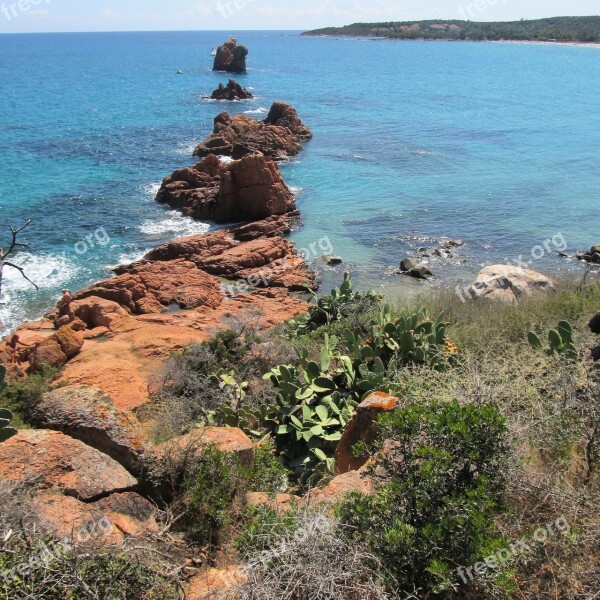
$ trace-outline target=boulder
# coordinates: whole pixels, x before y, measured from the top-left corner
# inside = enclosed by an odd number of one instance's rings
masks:
[[[58,539],[65,540],[75,545],[83,544],[92,541],[116,545],[120,545],[128,538],[139,538],[158,531],[153,505],[135,492],[116,493],[95,502],[86,503],[72,497],[50,492],[41,492],[36,496],[33,506],[38,520]]]
[[[417,259],[411,258],[406,258],[408,259],[403,259],[400,264],[400,270],[403,272],[408,272],[419,267],[420,265],[419,261]]]
[[[194,155],[201,158],[213,154],[238,159],[248,154],[258,152],[277,160],[282,160],[300,153],[302,149],[300,143],[311,139],[312,133],[308,127],[302,123],[296,111],[291,105],[281,102],[275,102],[265,120],[261,121],[254,120],[246,115],[231,116],[225,112],[218,115],[214,121],[213,133],[195,148]]]
[[[296,211],[294,196],[284,182],[276,165],[271,159],[260,154],[250,154],[228,164],[222,164],[216,156],[209,156],[193,167],[178,170],[164,180],[156,198],[158,202],[165,203],[189,216],[202,220],[210,220],[220,223],[226,223],[261,220],[276,215],[282,215]]]
[[[144,469],[144,458],[147,452],[138,424],[126,413],[116,409],[110,397],[101,390],[91,387],[76,385],[57,389],[44,395],[41,401],[32,410],[30,421],[35,427],[59,431],[109,456],[132,473],[139,477]]]
[[[323,255],[322,260],[329,266],[333,266],[341,264],[343,262],[341,257],[332,255]]]
[[[252,99],[254,97],[250,91],[243,87],[233,79],[230,79],[226,86],[222,83],[220,83],[218,88],[212,92],[211,98],[217,100],[231,101]]]
[[[162,262],[153,262],[143,261],[116,269],[117,277],[93,285],[78,292],[74,296],[76,301],[92,298],[100,298],[114,302],[133,314],[149,314],[162,312],[167,307],[174,304],[183,309],[205,307],[216,308],[222,303],[221,287],[218,279],[198,269],[194,263],[181,259]]]
[[[39,343],[35,348],[30,358],[30,368],[32,372],[40,372],[45,366],[54,367],[59,367],[63,366],[67,363],[68,359],[57,340],[52,337]]]
[[[372,443],[377,435],[376,422],[381,414],[394,410],[399,404],[399,399],[383,392],[375,392],[363,401],[358,407],[355,415],[348,424],[338,445],[335,456],[336,460],[336,473],[342,474],[358,470],[368,462],[368,456],[355,457],[353,449],[357,442]]]
[[[234,73],[243,73],[247,72],[246,59],[249,50],[243,45],[238,45],[236,38],[232,38],[218,48],[213,67],[213,71],[222,71]]]
[[[137,480],[112,458],[60,432],[44,430],[25,430],[0,445],[0,479],[25,483],[34,483],[40,490],[49,490],[87,502],[92,502],[110,494],[131,491],[137,484]]]
[[[327,486],[315,489],[311,492],[309,500],[311,505],[319,505],[334,506],[338,504],[350,493],[359,493],[369,495],[373,493],[374,489],[373,481],[364,473],[360,471],[355,470],[337,476],[332,479]]]
[[[167,457],[169,461],[185,458],[190,461],[201,455],[206,447],[212,446],[223,452],[237,454],[245,464],[252,464],[254,457],[254,447],[252,442],[242,430],[237,428],[215,427],[207,427],[195,430],[186,435],[174,439],[157,446],[156,451],[159,456]]]
[[[476,280],[470,288],[476,297],[483,297],[510,302],[515,302],[523,298],[554,287],[553,281],[548,277],[535,271],[521,268],[515,265],[494,265],[485,268],[479,273]]]
[[[92,296],[81,300],[73,301],[72,306],[75,315],[90,329],[95,329],[99,327],[110,329],[112,323],[120,319],[129,315],[128,311],[122,307],[119,303],[99,297]]]
[[[53,337],[57,341],[68,360],[74,358],[82,349],[84,342],[83,336],[78,332],[75,331],[72,325],[64,326],[59,329]]]

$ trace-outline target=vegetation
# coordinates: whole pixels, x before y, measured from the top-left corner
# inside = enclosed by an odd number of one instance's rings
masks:
[[[508,40],[519,41],[600,42],[600,16],[589,16],[587,17],[562,17],[534,20],[525,20],[510,22],[479,22],[468,20],[439,20],[375,23],[358,23],[339,28],[333,27],[306,32],[302,35],[319,35],[373,37],[400,39],[461,40],[490,41]]]
[[[365,542],[393,578],[388,583],[389,589],[405,597],[414,592],[418,598],[443,593],[450,598],[457,583],[453,570],[459,565],[471,565],[502,547],[501,538],[493,533],[494,517],[501,511],[505,480],[506,441],[504,420],[494,406],[461,406],[457,401],[449,403],[432,402],[424,406],[412,405],[380,419],[378,449],[387,443],[389,450],[378,457],[372,471],[386,482],[373,497],[357,495],[350,496],[339,509],[342,522],[348,526],[354,539]]]
[[[164,574],[171,569],[170,565],[149,549],[124,547],[118,548],[108,547],[94,540],[82,545],[75,545],[70,538],[58,543],[50,531],[45,530],[43,523],[38,522],[33,505],[34,500],[28,487],[2,481],[0,487],[0,596],[4,598],[28,600],[123,600],[131,598],[147,600],[178,600],[182,598],[181,585],[177,578]]]
[[[587,324],[600,307],[600,286],[561,281],[554,291],[507,305],[482,299],[464,303],[450,291],[439,291],[392,308],[375,295],[355,293],[348,277],[342,286],[305,318],[259,337],[243,326],[173,356],[160,379],[154,403],[143,417],[160,442],[209,425],[240,426],[256,441],[254,458],[192,444],[163,451],[171,488],[162,496],[160,532],[153,534],[152,545],[114,550],[100,544],[64,552],[47,567],[1,584],[6,597],[41,598],[177,598],[187,574],[180,565],[190,556],[200,556],[202,565],[241,564],[243,575],[231,597],[240,600],[368,599],[377,600],[484,598],[509,600],[520,598],[591,598],[600,588],[600,523],[597,512],[600,495],[600,371],[587,350],[596,341]],[[310,504],[311,488],[327,483],[334,472],[335,447],[358,404],[374,390],[399,396],[399,407],[377,421],[375,442],[357,444],[355,452],[370,457],[368,473],[374,486],[372,495],[351,494],[329,510]],[[0,516],[0,568],[11,570],[50,538],[26,511],[29,500],[11,488]],[[568,532],[557,534],[477,577],[462,580],[458,568],[475,565],[560,519],[569,525]],[[0,390],[0,404],[22,415],[50,385],[50,378],[32,376],[28,382],[12,383]]]

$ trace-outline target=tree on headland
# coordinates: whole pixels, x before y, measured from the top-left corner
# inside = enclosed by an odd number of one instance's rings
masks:
[[[22,226],[16,229],[10,226],[10,228],[12,239],[6,251],[0,246],[0,294],[2,290],[2,286],[3,272],[5,267],[10,267],[19,271],[23,277],[37,289],[39,289],[37,285],[27,277],[23,268],[7,260],[18,248],[25,248],[29,247],[29,244],[18,242],[18,237],[21,232],[31,224],[31,219]]]

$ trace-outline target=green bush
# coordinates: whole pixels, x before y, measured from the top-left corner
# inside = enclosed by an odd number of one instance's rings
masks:
[[[470,565],[489,555],[500,541],[493,536],[493,518],[502,508],[506,449],[504,421],[495,407],[464,405],[455,402],[444,404],[433,402],[425,406],[411,406],[385,416],[380,420],[378,448],[388,439],[387,452],[379,454],[375,470],[386,482],[374,496],[352,495],[339,507],[340,517],[359,541],[366,541],[374,554],[378,556],[402,593],[415,593],[420,597],[444,592],[449,595],[457,582],[451,571],[458,566]]]
[[[246,494],[252,490],[274,494],[288,489],[287,472],[268,444],[256,449],[253,464],[246,464],[237,454],[223,452],[214,447],[204,449],[193,471],[189,475],[186,483],[187,493],[184,500],[188,517],[186,525],[196,540],[201,543],[218,544],[223,530],[241,518],[244,512]]]

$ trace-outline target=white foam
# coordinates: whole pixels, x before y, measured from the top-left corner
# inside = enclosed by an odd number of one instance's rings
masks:
[[[269,110],[263,107],[261,107],[256,109],[251,109],[244,111],[244,114],[267,114]]]
[[[195,149],[197,145],[197,142],[193,140],[189,140],[187,141],[183,141],[177,144],[177,148],[176,153],[182,155],[188,156],[192,156]]]
[[[157,183],[153,183],[143,186],[143,189],[145,194],[153,199],[155,198],[162,184],[161,182]]]
[[[229,164],[235,161],[234,160],[232,157],[228,156],[218,156],[219,160],[224,164]]]
[[[210,224],[191,219],[178,214],[172,214],[166,219],[159,221],[152,221],[148,220],[143,222],[140,227],[140,231],[146,236],[160,237],[171,234],[177,237],[183,237],[200,234],[209,232]]]
[[[289,186],[289,188],[293,195],[296,195],[300,193],[303,189],[302,187],[298,186]]]
[[[52,290],[58,297],[62,288],[75,276],[80,268],[68,253],[65,257],[47,253],[33,254],[26,252],[20,252],[11,257],[11,262],[23,268],[28,278],[32,280],[41,291]],[[23,315],[29,299],[37,292],[34,287],[16,270],[10,267],[5,267],[3,271],[2,292],[0,296],[0,337],[23,322]]]

